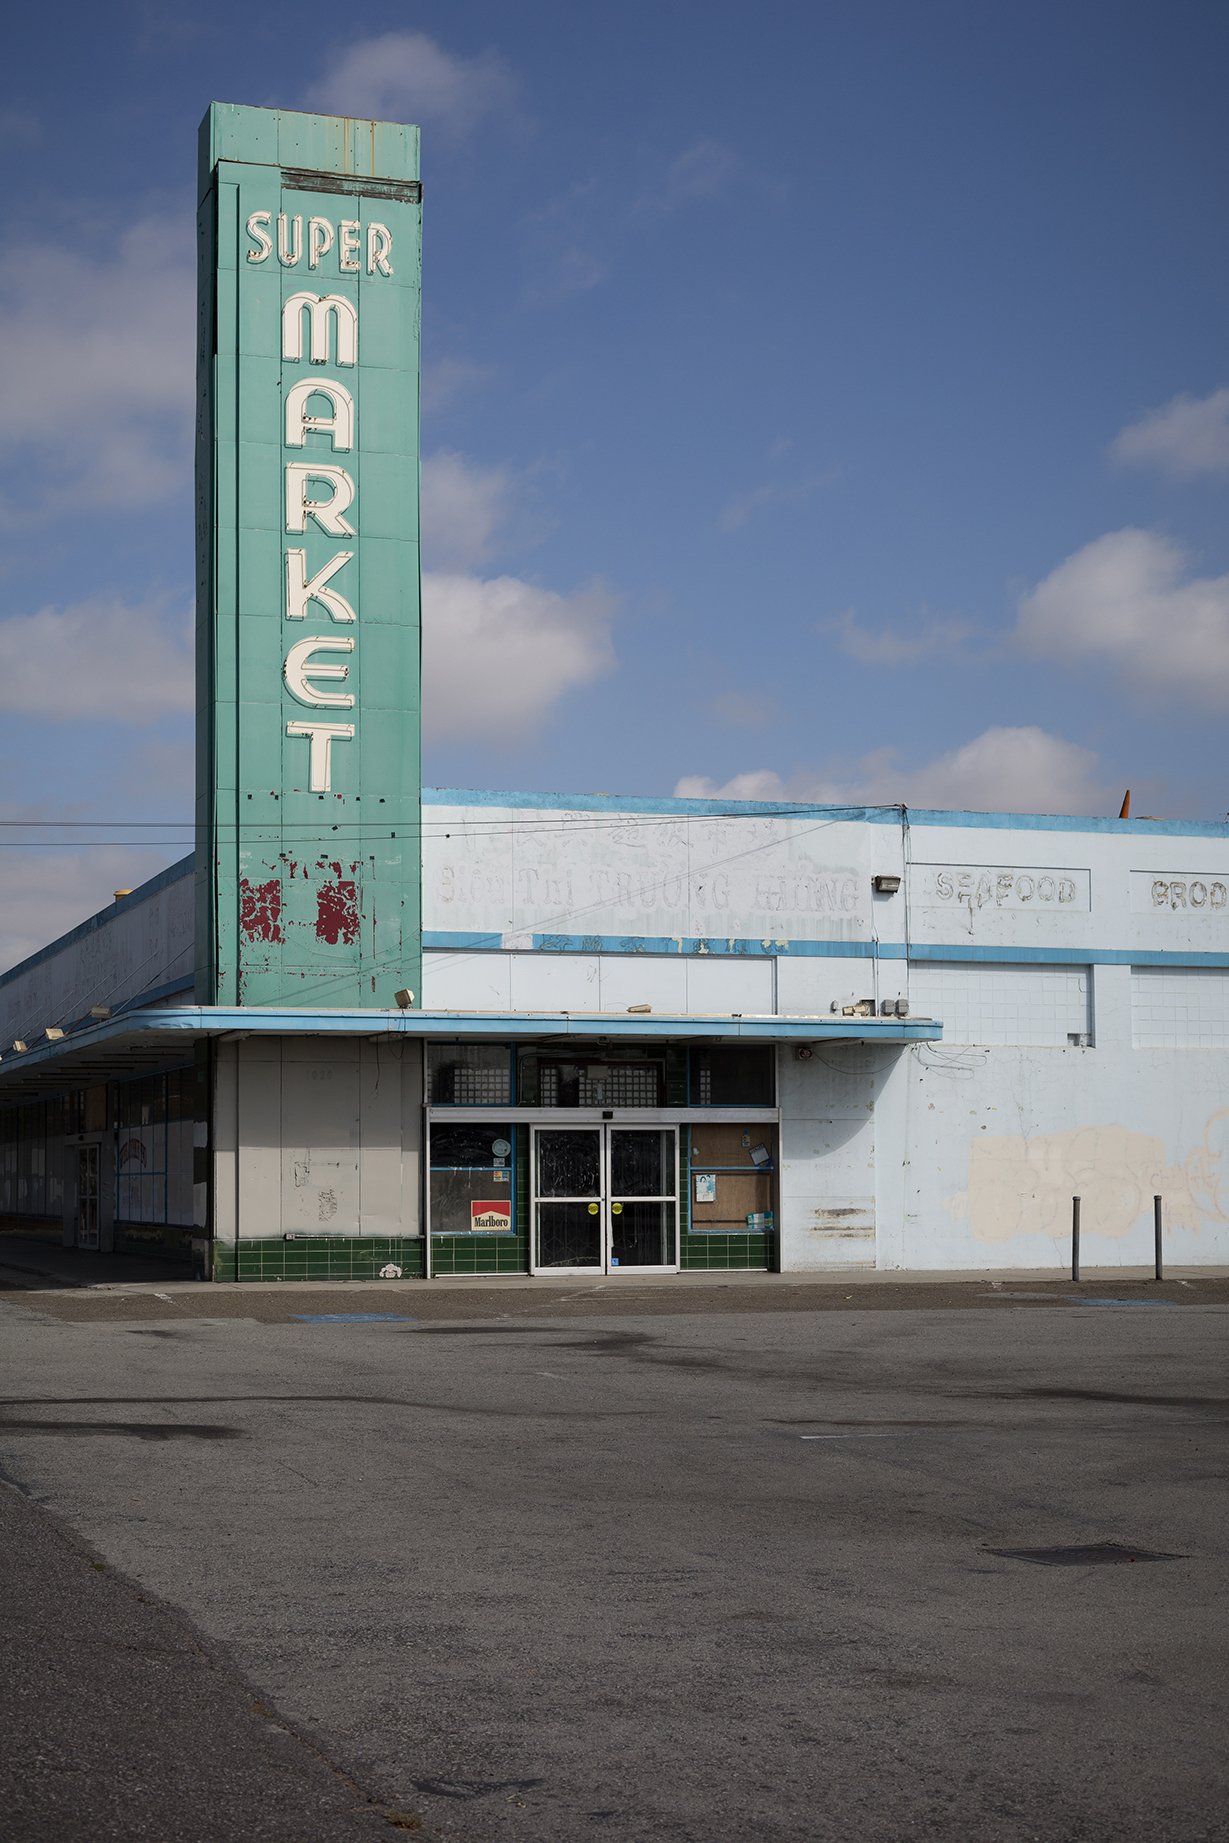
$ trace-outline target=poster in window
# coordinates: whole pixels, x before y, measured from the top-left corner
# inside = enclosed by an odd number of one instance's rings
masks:
[[[511,1204],[509,1197],[499,1199],[471,1200],[471,1231],[483,1233],[512,1233]]]

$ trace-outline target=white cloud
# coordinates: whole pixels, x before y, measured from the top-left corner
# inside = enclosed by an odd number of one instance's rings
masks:
[[[486,117],[507,112],[516,104],[517,84],[511,68],[491,49],[470,57],[452,54],[425,33],[400,30],[349,43],[331,59],[329,69],[304,93],[304,106],[324,112],[433,126],[455,140],[465,137]]]
[[[502,466],[484,467],[455,452],[443,451],[424,459],[422,468],[421,519],[425,562],[433,569],[466,568],[487,559],[495,538],[510,516],[516,482],[511,472]]]
[[[61,720],[98,720],[150,724],[170,713],[188,713],[194,707],[194,666],[190,616],[167,620],[165,604],[155,600],[132,606],[115,598],[96,597],[61,608],[47,607],[33,614],[0,619],[0,710]]]
[[[48,851],[4,849],[0,854],[5,862],[4,901],[0,908],[0,971],[6,970],[110,904],[116,888],[133,888],[184,853],[183,849],[170,853],[137,846],[102,846]],[[106,1002],[107,994],[81,994],[82,1011],[92,1003]],[[21,1027],[33,1030],[61,1019],[26,1019]]]
[[[1100,537],[1064,561],[1020,603],[1017,639],[1027,651],[1051,659],[1105,663],[1139,692],[1179,695],[1210,709],[1229,708],[1229,576],[1184,579],[1187,560],[1184,551],[1164,537],[1146,530],[1126,529]]]
[[[531,304],[543,304],[590,291],[610,275],[618,258],[658,220],[721,193],[738,163],[732,151],[710,138],[701,138],[678,154],[638,195],[620,205],[624,175],[573,179],[565,189],[528,213],[525,222],[531,270],[524,297]]]
[[[424,417],[488,382],[494,375],[494,367],[459,357],[444,357],[424,365],[421,378],[421,402]]]
[[[424,721],[428,739],[498,745],[519,741],[538,727],[559,699],[593,681],[615,664],[610,629],[615,600],[600,584],[565,595],[507,576],[486,580],[463,574],[425,575],[423,585]]]
[[[923,618],[912,630],[883,629],[876,633],[859,626],[852,609],[821,623],[821,630],[833,633],[840,651],[859,663],[870,666],[894,666],[908,664],[937,653],[953,651],[969,639],[973,631],[969,623],[956,619]]]
[[[785,778],[771,768],[744,772],[720,785],[703,776],[683,776],[674,790],[681,797],[852,805],[906,804],[956,810],[1058,813],[1109,812],[1111,793],[1097,778],[1097,758],[1092,751],[1033,726],[990,728],[972,740],[915,769],[899,767],[891,750],[874,751],[851,769],[827,774],[802,769]]]
[[[0,391],[12,466],[0,516],[5,523],[68,510],[129,510],[160,502],[187,485],[190,478],[194,374],[195,301],[194,258],[190,228],[182,217],[147,217],[129,228],[101,253],[85,251],[69,236],[41,245],[37,262],[12,243],[0,255]]]
[[[1122,430],[1110,445],[1110,454],[1119,461],[1151,463],[1178,478],[1229,470],[1229,388],[1220,388],[1204,398],[1181,395]]]
[[[834,483],[840,476],[840,469],[830,469],[822,473],[809,475],[794,481],[765,483],[731,500],[720,513],[720,526],[727,531],[739,530],[755,512],[772,505],[794,505],[803,503],[823,488]]]
[[[701,137],[679,153],[670,164],[659,186],[643,194],[637,202],[637,209],[668,214],[697,201],[718,196],[726,187],[739,163],[732,149],[709,137]]]
[[[612,215],[607,196],[596,179],[573,180],[566,189],[530,211],[525,217],[526,249],[530,261],[524,299],[531,304],[545,304],[591,290],[608,276],[611,266],[609,253],[600,253],[595,246],[600,241],[608,245],[618,241],[621,227]]]

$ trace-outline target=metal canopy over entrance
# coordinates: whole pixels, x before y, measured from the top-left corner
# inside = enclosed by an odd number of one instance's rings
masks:
[[[678,1271],[678,1134],[674,1127],[551,1125],[531,1128],[532,1270],[535,1274],[569,1272],[590,1273]]]
[[[0,1058],[0,1100],[16,1101],[121,1073],[138,1073],[190,1057],[193,1041],[239,1036],[417,1038],[557,1042],[597,1038],[617,1042],[772,1042],[783,1043],[852,1042],[903,1044],[941,1039],[942,1023],[928,1018],[893,1019],[781,1016],[750,1017],[662,1015],[649,1018],[616,1014],[549,1012],[515,1014],[370,1010],[253,1008],[167,1005],[128,1010],[105,1022],[83,1025],[58,1038]]]

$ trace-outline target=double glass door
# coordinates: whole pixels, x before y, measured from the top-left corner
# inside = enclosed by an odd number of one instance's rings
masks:
[[[553,1125],[533,1131],[533,1270],[540,1273],[566,1271],[590,1272],[657,1271],[677,1268],[677,1136],[675,1128],[596,1126],[557,1127]]]

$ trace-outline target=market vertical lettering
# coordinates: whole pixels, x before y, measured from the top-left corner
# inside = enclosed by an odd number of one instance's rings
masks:
[[[282,313],[282,358],[286,362],[353,367],[358,361],[358,308],[344,296],[301,293],[288,297]],[[284,523],[287,534],[306,534],[309,522],[330,537],[356,537],[357,528],[345,515],[355,506],[356,488],[352,472],[336,462],[308,461],[285,463]],[[310,436],[326,442],[332,454],[349,454],[357,441],[356,408],[351,390],[339,380],[311,375],[291,384],[285,395],[285,446],[305,450]],[[321,653],[355,654],[356,638],[324,634],[299,639],[288,649],[283,666],[283,685],[297,702],[311,709],[356,708],[353,691],[325,689],[321,681],[345,684],[350,677],[350,663],[318,658]],[[340,591],[325,586],[353,557],[353,550],[339,550],[309,578],[306,548],[287,549],[285,619],[305,620],[313,603],[333,622],[357,623],[357,611]],[[308,741],[308,788],[313,793],[332,791],[334,743],[354,741],[357,724],[297,719],[286,723],[286,736]],[[309,248],[325,249],[321,219],[309,224]],[[279,219],[279,259],[285,262],[283,229],[285,213]],[[349,225],[342,225],[344,257]],[[301,234],[292,247],[301,248]]]

